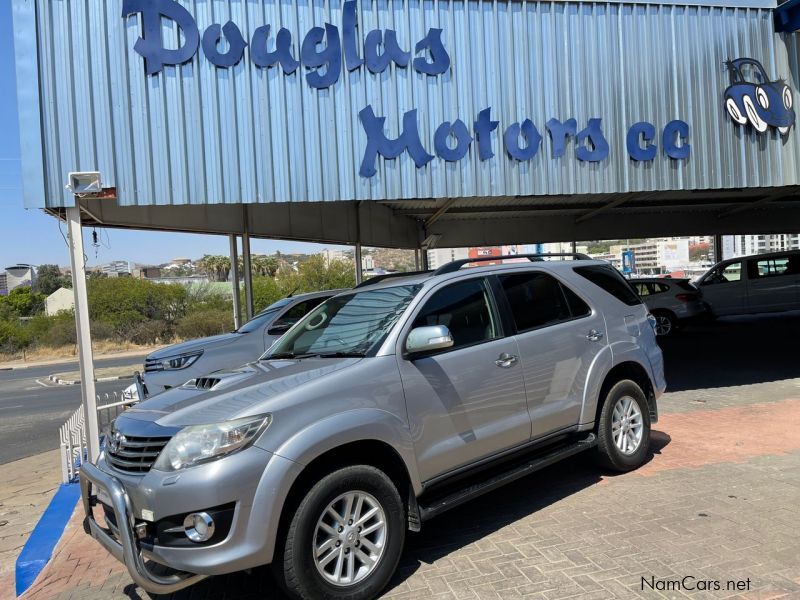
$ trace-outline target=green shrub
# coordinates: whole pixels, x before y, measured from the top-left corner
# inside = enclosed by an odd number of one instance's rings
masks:
[[[68,319],[56,319],[51,323],[49,328],[45,335],[37,339],[39,343],[51,347],[58,347],[68,345],[73,345],[77,343],[77,338],[74,318]]]
[[[181,337],[187,339],[193,339],[226,333],[233,330],[233,320],[231,310],[208,309],[195,312],[187,315],[180,320],[177,325],[177,334]]]
[[[149,345],[167,341],[170,336],[166,333],[170,330],[164,321],[151,320],[139,322],[131,327],[126,339],[135,344],[144,345]]]
[[[31,338],[25,327],[15,320],[0,321],[0,351],[11,354],[23,351],[31,345]]]

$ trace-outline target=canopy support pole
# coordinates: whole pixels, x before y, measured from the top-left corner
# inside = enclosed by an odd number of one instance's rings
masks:
[[[238,266],[238,240],[235,234],[229,234],[230,246],[231,276],[233,300],[234,328],[239,329],[242,324],[240,293],[240,283],[239,285],[240,274]]]
[[[66,208],[66,215],[71,265],[78,353],[82,398],[86,431],[89,462],[95,463],[99,457],[100,449],[100,435],[98,423],[95,376],[89,317],[84,248],[79,199],[75,197],[76,206]]]
[[[356,203],[356,240],[354,256],[355,268],[355,275],[356,285],[361,284],[363,280],[362,259],[361,230],[361,220],[360,216],[361,208],[361,201]]]
[[[717,262],[723,260],[723,244],[722,235],[717,234],[713,236],[713,243],[714,261]]]
[[[253,300],[252,277],[251,259],[250,236],[246,231],[242,236],[242,250],[243,260],[244,278],[246,309],[246,316],[248,321],[253,318]]]

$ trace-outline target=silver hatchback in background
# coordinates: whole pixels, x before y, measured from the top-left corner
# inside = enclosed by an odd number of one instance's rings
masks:
[[[703,317],[709,312],[707,306],[703,301],[701,291],[687,279],[657,278],[642,278],[630,281],[634,288],[656,320],[656,335],[661,336],[667,336],[673,333],[680,324]]]
[[[146,357],[144,368],[144,387],[147,396],[153,396],[179,386],[188,381],[219,370],[233,368],[255,360],[262,354],[295,323],[327,299],[341,292],[341,289],[303,294],[282,299],[272,304],[234,332],[189,341],[171,345],[153,352]],[[138,395],[135,384],[124,392],[132,398]]]

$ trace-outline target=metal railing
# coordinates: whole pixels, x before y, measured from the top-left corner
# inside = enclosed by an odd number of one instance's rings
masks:
[[[68,483],[76,481],[82,463],[88,460],[88,451],[84,413],[84,408],[82,404],[60,428],[60,451],[62,467],[62,483]],[[98,425],[101,432],[121,413],[138,402],[138,398],[127,397],[123,392],[115,392],[110,395],[105,393],[103,397],[97,395],[97,401]]]

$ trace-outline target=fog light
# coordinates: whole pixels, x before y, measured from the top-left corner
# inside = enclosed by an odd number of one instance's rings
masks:
[[[210,515],[204,512],[198,513],[190,513],[184,520],[183,525],[186,536],[193,542],[204,542],[209,540],[213,536],[215,528],[214,522]]]

